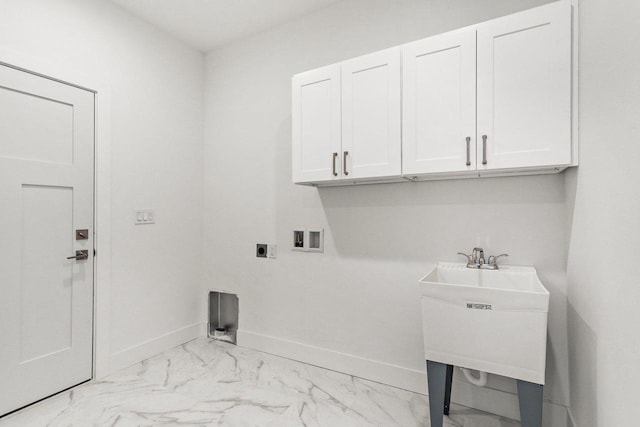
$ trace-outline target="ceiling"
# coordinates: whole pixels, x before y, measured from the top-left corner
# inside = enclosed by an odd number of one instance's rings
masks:
[[[111,0],[132,14],[150,23],[202,52],[207,52],[239,39],[255,34],[322,8],[339,0]]]

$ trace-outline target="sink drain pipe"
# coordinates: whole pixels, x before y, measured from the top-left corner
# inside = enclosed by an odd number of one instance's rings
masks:
[[[463,373],[466,379],[472,384],[483,387],[487,385],[488,376],[487,372],[473,370],[461,367],[460,369]],[[478,376],[474,375],[474,371],[478,373]]]

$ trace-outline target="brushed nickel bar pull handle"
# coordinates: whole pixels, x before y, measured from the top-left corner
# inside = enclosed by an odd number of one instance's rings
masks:
[[[338,176],[338,174],[336,171],[336,159],[338,155],[338,153],[337,152],[333,152],[332,155],[332,170],[333,176]]]
[[[487,164],[487,135],[483,135],[482,137],[483,143],[483,159],[482,164],[485,165]]]
[[[343,172],[345,176],[349,175],[349,173],[347,170],[347,157],[349,153],[348,151],[344,151],[343,154]]]
[[[466,158],[467,158],[466,162],[466,166],[470,166],[471,165],[470,158],[470,142],[471,138],[470,137],[466,137]]]

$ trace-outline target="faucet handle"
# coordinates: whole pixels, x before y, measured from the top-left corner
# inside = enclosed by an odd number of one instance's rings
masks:
[[[497,260],[502,257],[508,257],[508,254],[499,254],[501,255],[493,256],[493,255],[488,258],[488,263],[492,266],[496,266],[497,268]]]
[[[481,265],[485,264],[484,252],[483,248],[475,247],[474,249],[473,247],[472,257],[473,263]]]
[[[456,253],[467,258],[467,263],[469,264],[473,264],[473,257],[474,256],[470,255],[460,252]]]

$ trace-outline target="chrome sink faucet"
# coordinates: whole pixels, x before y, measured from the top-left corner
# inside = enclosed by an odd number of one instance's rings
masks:
[[[485,264],[484,250],[481,248],[475,247],[472,252],[472,256],[473,258],[474,264],[481,266]]]
[[[499,269],[497,262],[499,258],[508,256],[508,254],[502,254],[495,256],[491,254],[486,262],[483,248],[473,248],[472,254],[469,255],[458,251],[458,255],[466,256],[467,260],[467,268],[495,270]]]

